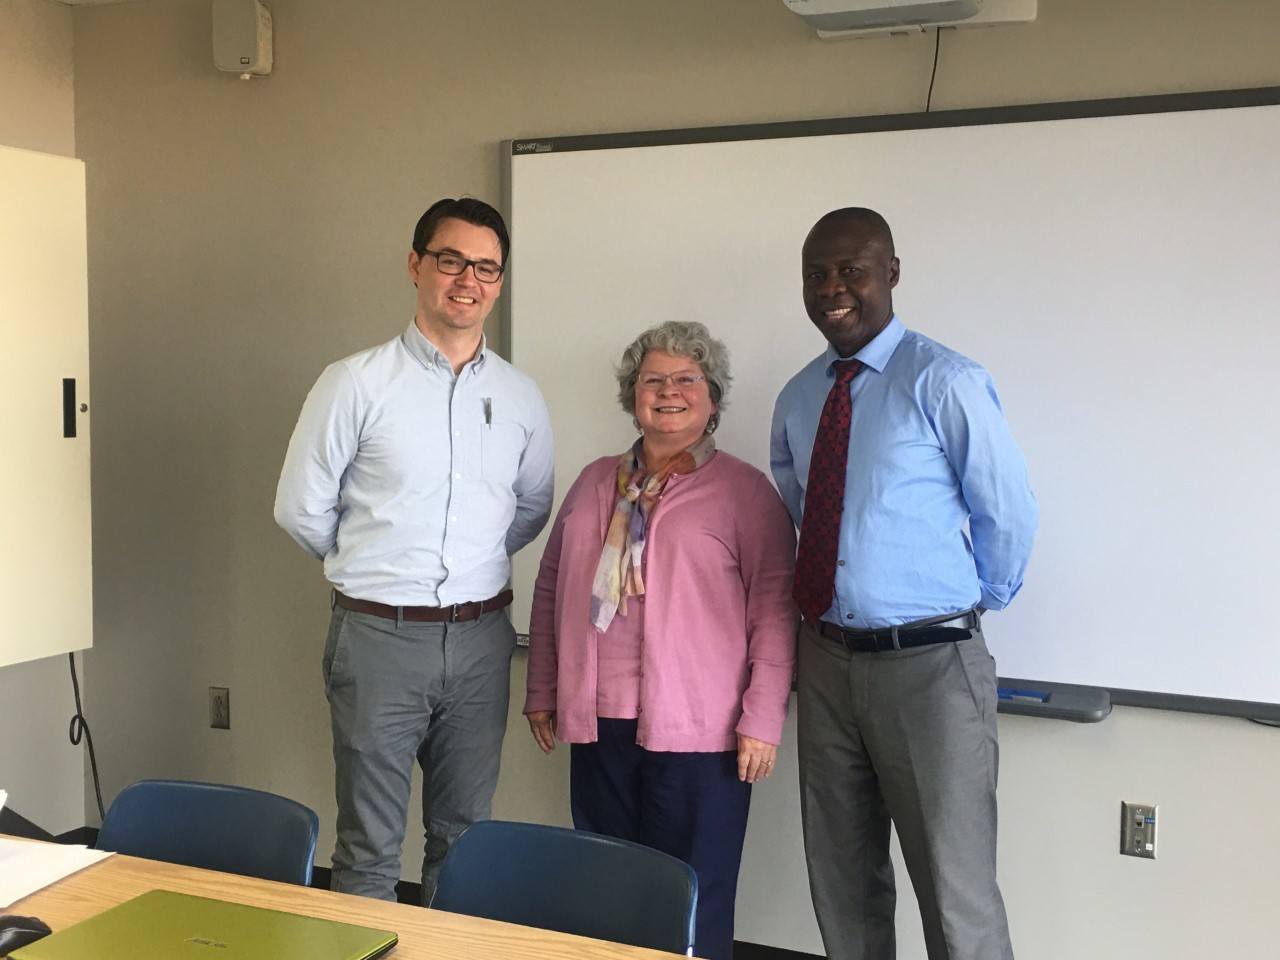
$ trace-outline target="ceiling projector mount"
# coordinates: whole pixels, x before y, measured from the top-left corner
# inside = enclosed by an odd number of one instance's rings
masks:
[[[964,28],[1033,21],[1036,17],[1038,0],[781,0],[787,8],[803,18],[817,33],[820,39],[841,39],[871,36],[922,32],[943,27]]]

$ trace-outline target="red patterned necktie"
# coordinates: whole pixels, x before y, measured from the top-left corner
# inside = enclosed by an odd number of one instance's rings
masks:
[[[815,624],[830,607],[832,602],[845,483],[851,416],[850,383],[863,366],[859,360],[851,359],[835,362],[835,379],[823,407],[811,455],[799,541],[793,596],[803,615]]]

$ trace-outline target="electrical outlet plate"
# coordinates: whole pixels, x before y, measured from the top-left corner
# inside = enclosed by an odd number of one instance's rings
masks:
[[[216,729],[229,729],[230,725],[229,698],[229,688],[210,686],[209,691],[210,727]]]
[[[1155,859],[1157,855],[1157,817],[1158,805],[1129,802],[1121,802],[1121,829],[1120,854],[1149,859]]]

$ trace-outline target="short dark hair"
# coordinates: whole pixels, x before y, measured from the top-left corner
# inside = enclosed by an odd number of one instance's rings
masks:
[[[504,266],[509,255],[510,241],[504,218],[498,210],[481,200],[470,197],[455,198],[445,198],[437,201],[428,208],[418,221],[413,234],[412,248],[419,256],[423,255],[440,222],[446,219],[457,219],[481,227],[486,227],[494,231],[500,243]]]
[[[874,237],[882,242],[890,256],[895,256],[894,240],[889,225],[883,216],[874,210],[863,207],[847,207],[831,211],[823,215],[814,225],[810,233],[815,232],[822,228],[839,224],[855,223],[867,229]]]

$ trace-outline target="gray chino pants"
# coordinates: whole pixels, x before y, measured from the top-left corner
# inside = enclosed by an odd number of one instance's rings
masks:
[[[422,766],[425,851],[422,880],[423,904],[430,902],[439,868],[451,842],[472,822],[489,818],[499,772],[501,746],[507,723],[511,660],[516,633],[502,610],[487,613],[475,620],[459,623],[400,622],[334,607],[322,666],[331,710],[338,818],[331,884],[333,890],[395,901],[414,762]]]
[[[814,905],[827,954],[831,960],[892,960],[895,955],[895,881],[890,855],[890,822],[895,826],[920,907],[929,960],[1013,960],[1005,910],[996,879],[996,786],[998,762],[995,668],[979,629],[969,639],[882,653],[855,653],[801,625],[798,680],[798,752],[805,847]]]

